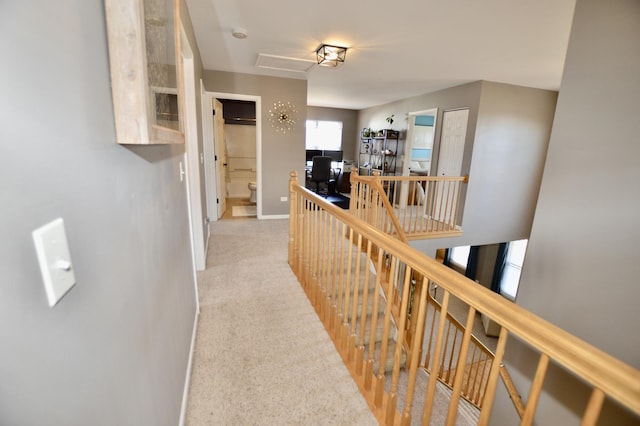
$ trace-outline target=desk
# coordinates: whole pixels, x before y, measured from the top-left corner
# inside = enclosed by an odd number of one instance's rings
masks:
[[[338,192],[343,193],[350,193],[351,190],[350,177],[351,172],[349,171],[347,172],[343,172],[338,183]]]

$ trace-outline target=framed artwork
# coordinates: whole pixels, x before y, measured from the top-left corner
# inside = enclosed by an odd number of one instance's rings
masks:
[[[184,143],[183,122],[183,95],[181,91],[182,73],[180,57],[179,0],[105,0],[111,77],[117,142],[121,144],[165,144]]]

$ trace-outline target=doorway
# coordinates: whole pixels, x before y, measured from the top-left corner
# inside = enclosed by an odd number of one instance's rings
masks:
[[[256,209],[244,214],[247,210],[243,208],[238,208],[242,217],[250,214],[262,220],[262,169],[261,130],[262,125],[261,114],[261,97],[257,96],[206,91],[201,80],[202,89],[204,137],[205,175],[207,206],[207,216],[209,221],[216,221],[222,218],[229,217],[229,213],[233,211],[234,206],[247,205]],[[255,176],[256,187],[255,192],[255,203],[247,198],[246,203],[231,199],[227,204],[229,189],[236,191],[237,181],[232,188],[229,187],[229,160],[227,156],[225,136],[221,136],[219,131],[216,139],[216,127],[213,112],[216,101],[220,99],[251,102],[255,104],[255,140],[254,144],[255,150],[251,150],[255,155],[255,171],[249,170],[236,170],[237,174],[250,173]],[[239,169],[247,169],[252,167],[244,167],[242,161],[238,161],[230,166]],[[220,115],[217,122],[220,123]],[[224,211],[221,204],[225,207]]]

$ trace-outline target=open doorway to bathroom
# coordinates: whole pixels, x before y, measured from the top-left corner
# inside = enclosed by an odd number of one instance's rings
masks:
[[[204,137],[205,150],[205,180],[207,184],[207,211],[209,220],[236,218],[261,218],[261,135],[261,97],[245,95],[213,92],[203,92],[203,114],[207,115],[207,124]]]
[[[216,98],[222,106],[223,112],[222,120],[216,121],[223,124],[223,130],[224,138],[222,142],[226,164],[224,168],[226,188],[226,198],[225,202],[226,208],[222,215],[222,219],[242,217],[257,217],[257,204],[256,183],[257,179],[256,124],[256,103],[252,101],[234,99]]]

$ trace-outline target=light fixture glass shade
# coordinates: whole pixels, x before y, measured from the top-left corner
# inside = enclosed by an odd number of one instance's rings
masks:
[[[346,54],[347,48],[342,47],[323,44],[316,50],[317,58],[317,63],[322,66],[336,67],[345,61]]]

